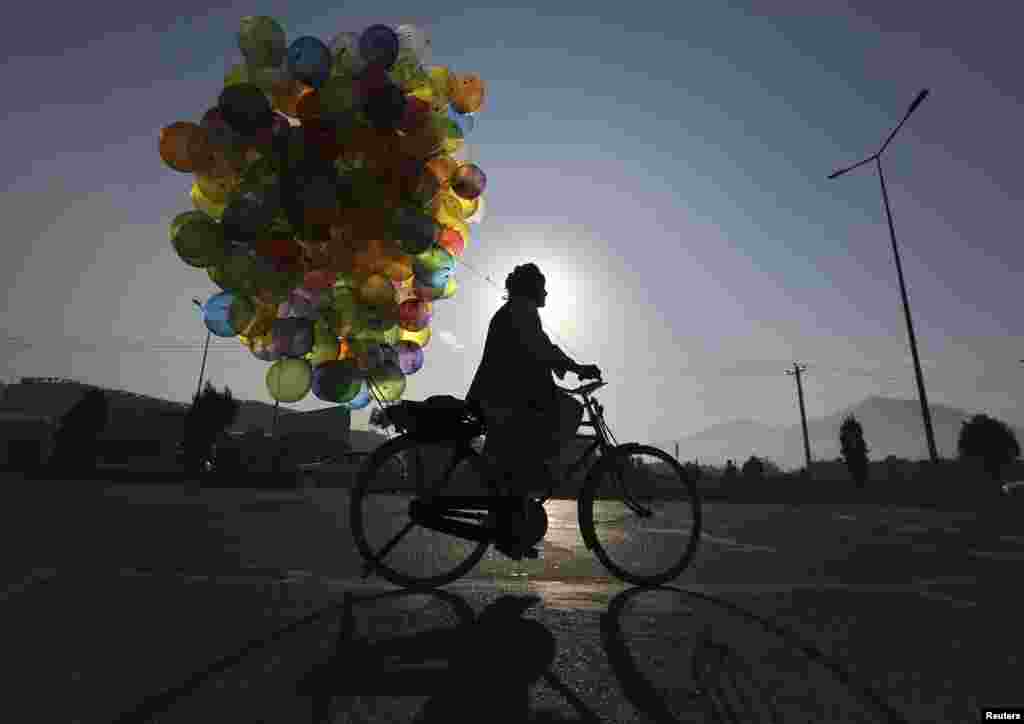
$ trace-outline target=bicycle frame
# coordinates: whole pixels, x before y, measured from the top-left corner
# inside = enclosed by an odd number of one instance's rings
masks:
[[[493,496],[443,496],[444,503],[440,505],[430,500],[431,491],[422,491],[427,494],[427,500],[413,500],[410,504],[410,516],[414,522],[434,530],[470,540],[487,541],[492,539],[492,533],[475,524],[463,522],[460,518],[483,520],[486,514],[480,511],[491,511],[495,501]],[[580,469],[585,469],[597,452],[606,453],[612,449],[612,436],[603,417],[603,406],[591,397],[592,392],[581,394],[587,419],[579,426],[593,428],[595,433],[591,435],[576,435],[576,439],[592,439],[593,441],[567,469],[559,482],[571,481]],[[472,445],[473,439],[457,439],[451,461],[434,486],[440,486],[447,482],[456,467],[467,459],[477,454]],[[619,483],[624,501],[639,514],[644,515],[650,512],[635,502],[626,490],[620,476]],[[485,478],[485,483],[493,492],[499,492],[496,481],[488,474]],[[553,485],[538,502],[542,504],[554,495],[555,490]],[[422,460],[418,460],[420,471],[422,470]]]

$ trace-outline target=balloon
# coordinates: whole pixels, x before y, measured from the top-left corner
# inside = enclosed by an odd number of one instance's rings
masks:
[[[452,106],[450,104],[447,110],[449,120],[456,124],[459,128],[460,136],[464,138],[469,136],[475,130],[476,124],[476,115],[471,113],[461,113]]]
[[[382,401],[392,402],[400,399],[406,388],[406,379],[404,374],[397,363],[389,361],[383,363],[379,366],[373,367],[367,374],[367,382],[372,393]]]
[[[366,353],[367,363],[369,368],[376,368],[386,363],[397,365],[399,360],[397,346],[389,344],[373,343],[367,346]]]
[[[463,199],[471,200],[476,199],[484,192],[486,185],[486,176],[482,170],[474,164],[464,164],[455,171],[451,179],[451,187],[453,192]]]
[[[422,253],[430,248],[439,234],[438,224],[430,217],[422,213],[404,208],[400,208],[396,214],[394,221],[394,233],[402,250],[406,253],[414,255]]]
[[[440,270],[454,271],[456,262],[453,256],[445,249],[440,246],[433,246],[423,253],[415,257],[414,270],[417,276],[427,276]]]
[[[315,396],[327,402],[344,403],[352,401],[361,391],[365,385],[362,376],[354,363],[350,360],[336,360],[319,365],[314,369],[312,388]]]
[[[331,51],[320,39],[310,36],[304,36],[295,40],[288,48],[287,60],[288,68],[293,78],[315,88],[319,88],[326,81],[330,74],[332,63]]]
[[[229,292],[222,292],[211,297],[203,307],[204,322],[210,332],[219,337],[234,337],[252,321],[256,314],[256,309],[251,299]]]
[[[280,65],[284,60],[286,52],[286,37],[285,32],[278,22],[269,16],[246,16],[241,19],[238,37],[238,46],[246,59],[247,63],[255,67],[275,67]]]
[[[224,212],[226,204],[213,201],[203,194],[198,184],[193,184],[192,188],[190,192],[190,197],[196,209],[205,213],[215,219],[220,219]]]
[[[399,44],[399,52],[408,51],[417,63],[426,64],[430,62],[432,53],[432,44],[426,31],[412,24],[404,24],[396,26],[395,31]]]
[[[452,298],[457,287],[454,271],[470,240],[470,224],[483,220],[486,177],[464,140],[473,130],[487,89],[478,75],[453,73],[443,65],[427,67],[432,49],[426,32],[412,25],[372,25],[360,33],[339,33],[328,46],[311,35],[289,42],[282,27],[269,16],[246,16],[239,25],[238,44],[243,56],[230,58],[215,106],[207,109],[199,123],[178,122],[160,131],[159,151],[162,162],[175,171],[195,174],[188,191],[193,208],[172,218],[169,237],[180,260],[191,267],[203,268],[219,290],[203,309],[204,324],[221,336],[236,336],[255,358],[274,363],[275,399],[300,400],[312,385],[312,365],[338,370],[337,363],[347,360],[347,393],[341,396],[328,382],[342,372],[318,372],[317,396],[357,410],[369,404],[370,391],[356,368],[362,366],[384,399],[397,400],[405,393],[405,376],[422,368],[435,300]],[[282,370],[300,381],[280,397]]]
[[[290,359],[286,358],[277,360],[268,370],[266,376],[266,386],[271,397],[280,402],[291,403],[301,401],[311,390],[313,373],[310,363],[303,359]]]
[[[410,331],[420,331],[427,327],[430,323],[432,316],[432,307],[430,302],[417,299],[403,302],[400,306],[400,326],[403,330]]]
[[[471,224],[480,224],[486,217],[486,204],[485,197],[480,196],[477,200],[476,210],[466,219],[466,223]]]
[[[400,41],[394,30],[386,25],[376,24],[367,28],[359,37],[358,45],[360,54],[367,64],[378,66],[389,69],[393,66],[398,56]]]
[[[292,317],[285,319],[278,319],[274,321],[272,331],[275,350],[283,356],[297,358],[309,353],[313,346],[313,324],[311,320],[303,318]]]
[[[207,133],[201,126],[190,122],[176,122],[161,129],[159,136],[159,153],[165,164],[176,171],[187,173],[205,170],[213,165],[213,150]]]
[[[275,212],[273,203],[267,196],[254,193],[247,193],[235,197],[227,204],[222,216],[221,223],[224,237],[229,240],[254,245],[270,223]]]
[[[319,99],[322,112],[328,114],[341,114],[352,111],[355,106],[355,97],[352,85],[348,79],[337,76],[330,76],[319,89]]]
[[[359,51],[359,35],[352,32],[343,32],[334,37],[330,45],[333,61],[332,72],[337,75],[349,78],[360,75],[366,67],[367,63]]]
[[[420,345],[415,342],[408,340],[400,340],[396,346],[398,357],[398,364],[402,372],[407,376],[415,373],[421,369],[424,361],[424,354]]]
[[[269,128],[274,124],[271,105],[263,91],[256,85],[249,83],[241,83],[225,88],[221,93],[218,104],[223,119],[230,128],[242,136],[251,136],[261,129]]]
[[[405,117],[406,96],[398,86],[390,83],[368,93],[363,104],[363,110],[367,117],[375,128],[388,130],[400,127]]]
[[[275,361],[281,359],[281,355],[274,349],[272,335],[268,333],[263,335],[251,337],[247,346],[254,357],[262,361],[269,362]]]
[[[405,330],[401,330],[399,337],[400,341],[408,341],[415,342],[421,348],[425,348],[428,344],[432,335],[430,327],[425,328],[417,331]]]
[[[464,237],[457,231],[451,228],[444,228],[441,233],[438,240],[438,245],[454,257],[460,257],[464,253],[466,245]]]
[[[364,304],[373,305],[381,305],[393,303],[395,299],[395,291],[390,279],[385,276],[378,274],[370,274],[364,281],[359,290],[359,298]]]
[[[486,90],[485,82],[476,74],[459,74],[453,73],[448,76],[447,91],[452,107],[457,111],[462,114],[479,112],[483,104]]]
[[[171,239],[174,249],[185,263],[193,267],[204,268],[222,262],[226,256],[227,250],[222,228],[212,217],[200,211],[188,211],[177,215],[171,222]]]
[[[299,97],[308,86],[301,81],[289,76],[281,79],[272,86],[271,95],[271,102],[274,109],[290,118],[297,117],[297,105]]]
[[[342,405],[352,410],[359,410],[368,406],[371,401],[370,392],[365,380],[360,379],[360,388],[358,393],[348,402]]]

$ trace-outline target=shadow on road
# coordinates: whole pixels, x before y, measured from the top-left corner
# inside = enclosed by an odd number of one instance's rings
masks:
[[[555,672],[556,638],[542,621],[523,616],[543,600],[540,596],[499,596],[476,615],[467,598],[442,589],[429,592],[397,590],[373,595],[344,594],[343,599],[306,616],[194,672],[179,684],[147,698],[117,722],[151,722],[197,693],[211,679],[275,650],[273,646],[307,627],[334,622],[337,633],[328,652],[307,651],[293,667],[291,684],[278,678],[259,689],[305,702],[299,709],[314,723],[380,721],[387,706],[399,707],[386,720],[426,724],[464,720],[466,716],[498,722],[611,722],[597,703],[589,704]],[[770,621],[721,598],[665,586],[657,589],[630,588],[615,596],[600,617],[598,636],[613,680],[597,683],[625,700],[646,720],[666,724],[686,722],[786,722],[832,720],[905,724],[908,720],[809,642]],[[446,624],[396,636],[404,627],[393,616],[362,634],[357,632],[361,608],[377,614],[414,598],[431,599],[448,611]],[[572,714],[556,710],[531,710],[531,689],[543,685],[559,695]],[[684,632],[644,613],[667,607],[690,616]],[[686,644],[672,647],[668,672],[652,671],[652,663],[675,631]],[[649,633],[635,632],[634,621],[652,621]]]

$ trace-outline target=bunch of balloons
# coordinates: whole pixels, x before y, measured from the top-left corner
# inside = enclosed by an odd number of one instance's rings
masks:
[[[456,294],[454,270],[470,239],[469,225],[483,220],[486,175],[468,159],[465,143],[484,101],[485,84],[477,74],[461,74],[430,63],[430,42],[424,30],[412,25],[372,25],[360,33],[342,32],[328,45],[308,35],[287,44],[283,26],[266,15],[243,17],[238,38],[244,61],[228,71],[218,101],[198,122],[180,121],[161,129],[158,148],[163,162],[173,170],[194,175],[190,193],[194,209],[176,215],[169,228],[172,245],[185,264],[205,270],[220,289],[202,308],[206,327],[218,337],[236,337],[258,359],[272,363],[265,377],[269,393],[277,402],[296,402],[310,394],[357,410],[369,404],[371,391],[382,401],[395,402],[405,393],[406,377],[422,368],[435,302]]]

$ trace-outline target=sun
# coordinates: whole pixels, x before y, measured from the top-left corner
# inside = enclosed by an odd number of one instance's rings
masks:
[[[544,327],[551,337],[575,338],[577,329],[577,300],[578,284],[575,276],[568,267],[558,260],[540,258],[535,262],[544,274],[546,282],[545,286],[548,293],[545,306],[539,310]],[[558,339],[552,339],[557,343]]]

